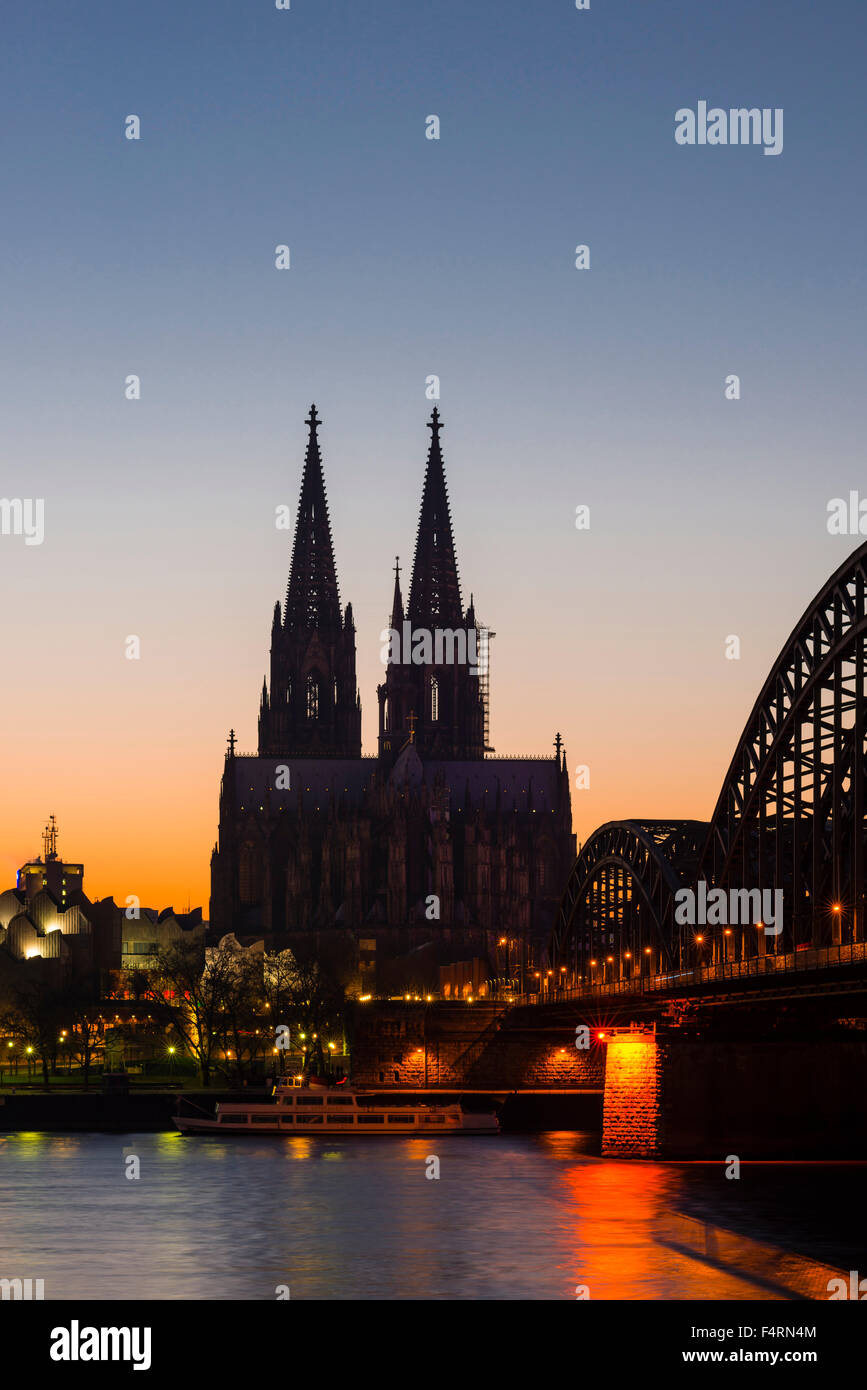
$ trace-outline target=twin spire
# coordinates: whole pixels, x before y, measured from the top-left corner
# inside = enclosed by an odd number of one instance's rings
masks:
[[[340,601],[329,516],[318,437],[318,428],[321,423],[313,403],[306,421],[309,431],[298,509],[283,625],[289,628],[325,632],[340,625]]]
[[[427,427],[432,431],[426,468],[407,611],[407,616],[414,625],[431,629],[438,627],[458,627],[462,620],[462,606],[449,503],[439,436],[442,426],[436,405]]]
[[[408,617],[416,627],[458,627],[462,620],[461,594],[445,475],[439,437],[442,426],[436,406],[427,426],[431,433],[417,533],[408,603],[405,611],[400,584],[400,566],[396,560],[392,626],[396,628]],[[325,632],[339,625],[340,599],[318,435],[320,420],[313,404],[305,422],[309,429],[283,623],[286,628]]]
[[[361,710],[355,672],[355,631],[350,604],[341,620],[338,584],[318,436],[320,422],[314,404],[306,421],[309,431],[284,613],[276,605],[271,635],[271,682],[263,684],[259,720],[259,756],[359,757],[361,748]],[[422,757],[483,758],[485,747],[483,691],[467,657],[444,656],[431,634],[449,629],[453,649],[465,624],[476,626],[472,606],[464,617],[440,440],[441,420],[435,407],[428,425],[431,433],[408,597],[405,604],[396,560],[391,625],[404,644],[413,643],[413,656],[388,660],[385,682],[378,687],[380,756],[393,763],[409,729]],[[430,654],[419,663],[411,633],[426,632]]]

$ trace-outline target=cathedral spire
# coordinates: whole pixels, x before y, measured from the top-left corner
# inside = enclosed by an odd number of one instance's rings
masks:
[[[340,602],[329,517],[318,437],[319,421],[315,405],[311,405],[310,414],[305,421],[309,429],[288,586],[284,624],[287,629],[326,630],[340,626]]]
[[[485,746],[483,693],[475,647],[469,644],[477,638],[473,604],[464,619],[448,497],[440,444],[441,419],[435,406],[428,427],[431,432],[408,601],[404,611],[397,565],[391,626],[401,637],[397,652],[389,651],[385,682],[379,686],[379,756],[394,763],[409,732],[420,759],[473,760],[484,758]]]
[[[429,628],[458,626],[462,618],[462,607],[449,504],[439,437],[442,426],[436,405],[428,425],[431,435],[419,520],[407,611],[407,616],[416,626]]]
[[[307,419],[308,434],[285,609],[281,622],[280,603],[275,605],[272,622],[270,685],[263,685],[259,722],[259,756],[360,757],[361,748],[361,716],[355,672],[355,630],[350,603],[342,617],[318,436],[319,420],[314,404]]]
[[[404,609],[402,595],[400,585],[400,575],[399,556],[396,556],[395,567],[395,579],[393,600],[391,618],[391,627],[395,630],[399,630],[404,620]]]

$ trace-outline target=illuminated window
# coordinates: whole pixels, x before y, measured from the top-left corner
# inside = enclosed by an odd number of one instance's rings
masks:
[[[319,715],[319,684],[315,677],[311,675],[307,677],[307,694],[306,707],[308,719],[317,719]]]
[[[439,714],[439,701],[438,682],[435,676],[430,679],[430,716],[432,722],[437,722]]]

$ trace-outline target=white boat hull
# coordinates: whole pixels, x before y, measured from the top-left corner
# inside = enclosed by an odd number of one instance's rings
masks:
[[[303,1086],[280,1084],[274,1087],[272,1103],[251,1100],[218,1104],[215,1116],[209,1116],[201,1109],[197,1115],[175,1115],[174,1124],[184,1134],[266,1134],[283,1136],[342,1137],[353,1135],[390,1135],[495,1134],[499,1132],[499,1122],[495,1114],[465,1114],[457,1104],[395,1104],[373,1099],[373,1094],[344,1086],[331,1088],[311,1083]]]
[[[328,1137],[354,1135],[404,1135],[423,1134],[427,1135],[458,1134],[486,1135],[499,1133],[499,1123],[494,1115],[463,1115],[458,1122],[449,1125],[423,1118],[412,1122],[367,1122],[293,1123],[280,1118],[270,1123],[237,1122],[227,1116],[211,1119],[174,1116],[174,1123],[181,1132],[187,1134],[236,1135],[280,1135],[284,1137]]]

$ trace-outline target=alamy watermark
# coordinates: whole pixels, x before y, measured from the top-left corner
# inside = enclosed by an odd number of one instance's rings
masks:
[[[39,1301],[44,1300],[44,1280],[28,1278],[0,1278],[0,1301]]]
[[[828,1281],[827,1288],[829,1301],[844,1300],[864,1301],[867,1297],[867,1278],[861,1279],[858,1270],[850,1270],[848,1283],[843,1277],[834,1278]]]
[[[764,155],[779,155],[783,149],[783,108],[708,108],[707,101],[699,100],[696,112],[689,108],[678,109],[675,114],[675,141],[681,145],[764,145]]]
[[[401,632],[393,628],[381,630],[380,639],[383,645],[380,653],[383,664],[450,665],[468,665],[472,676],[480,674],[478,632],[474,626],[463,629],[438,628],[433,630],[414,628],[409,620],[404,620]]]
[[[50,1358],[54,1361],[119,1361],[132,1362],[134,1371],[147,1370],[151,1367],[151,1347],[152,1335],[150,1327],[130,1327],[80,1326],[78,1319],[73,1319],[69,1327],[57,1326],[51,1332]]]
[[[44,538],[44,499],[0,498],[0,534],[6,535],[24,536],[25,545],[42,545]]]
[[[766,935],[778,936],[783,930],[783,889],[731,889],[727,892],[719,887],[708,891],[707,881],[699,880],[696,891],[690,888],[678,889],[675,895],[675,922],[679,925],[748,925],[763,926]]]
[[[867,498],[862,498],[857,490],[850,490],[847,498],[831,498],[827,504],[827,517],[826,524],[828,533],[832,535],[867,535]]]

